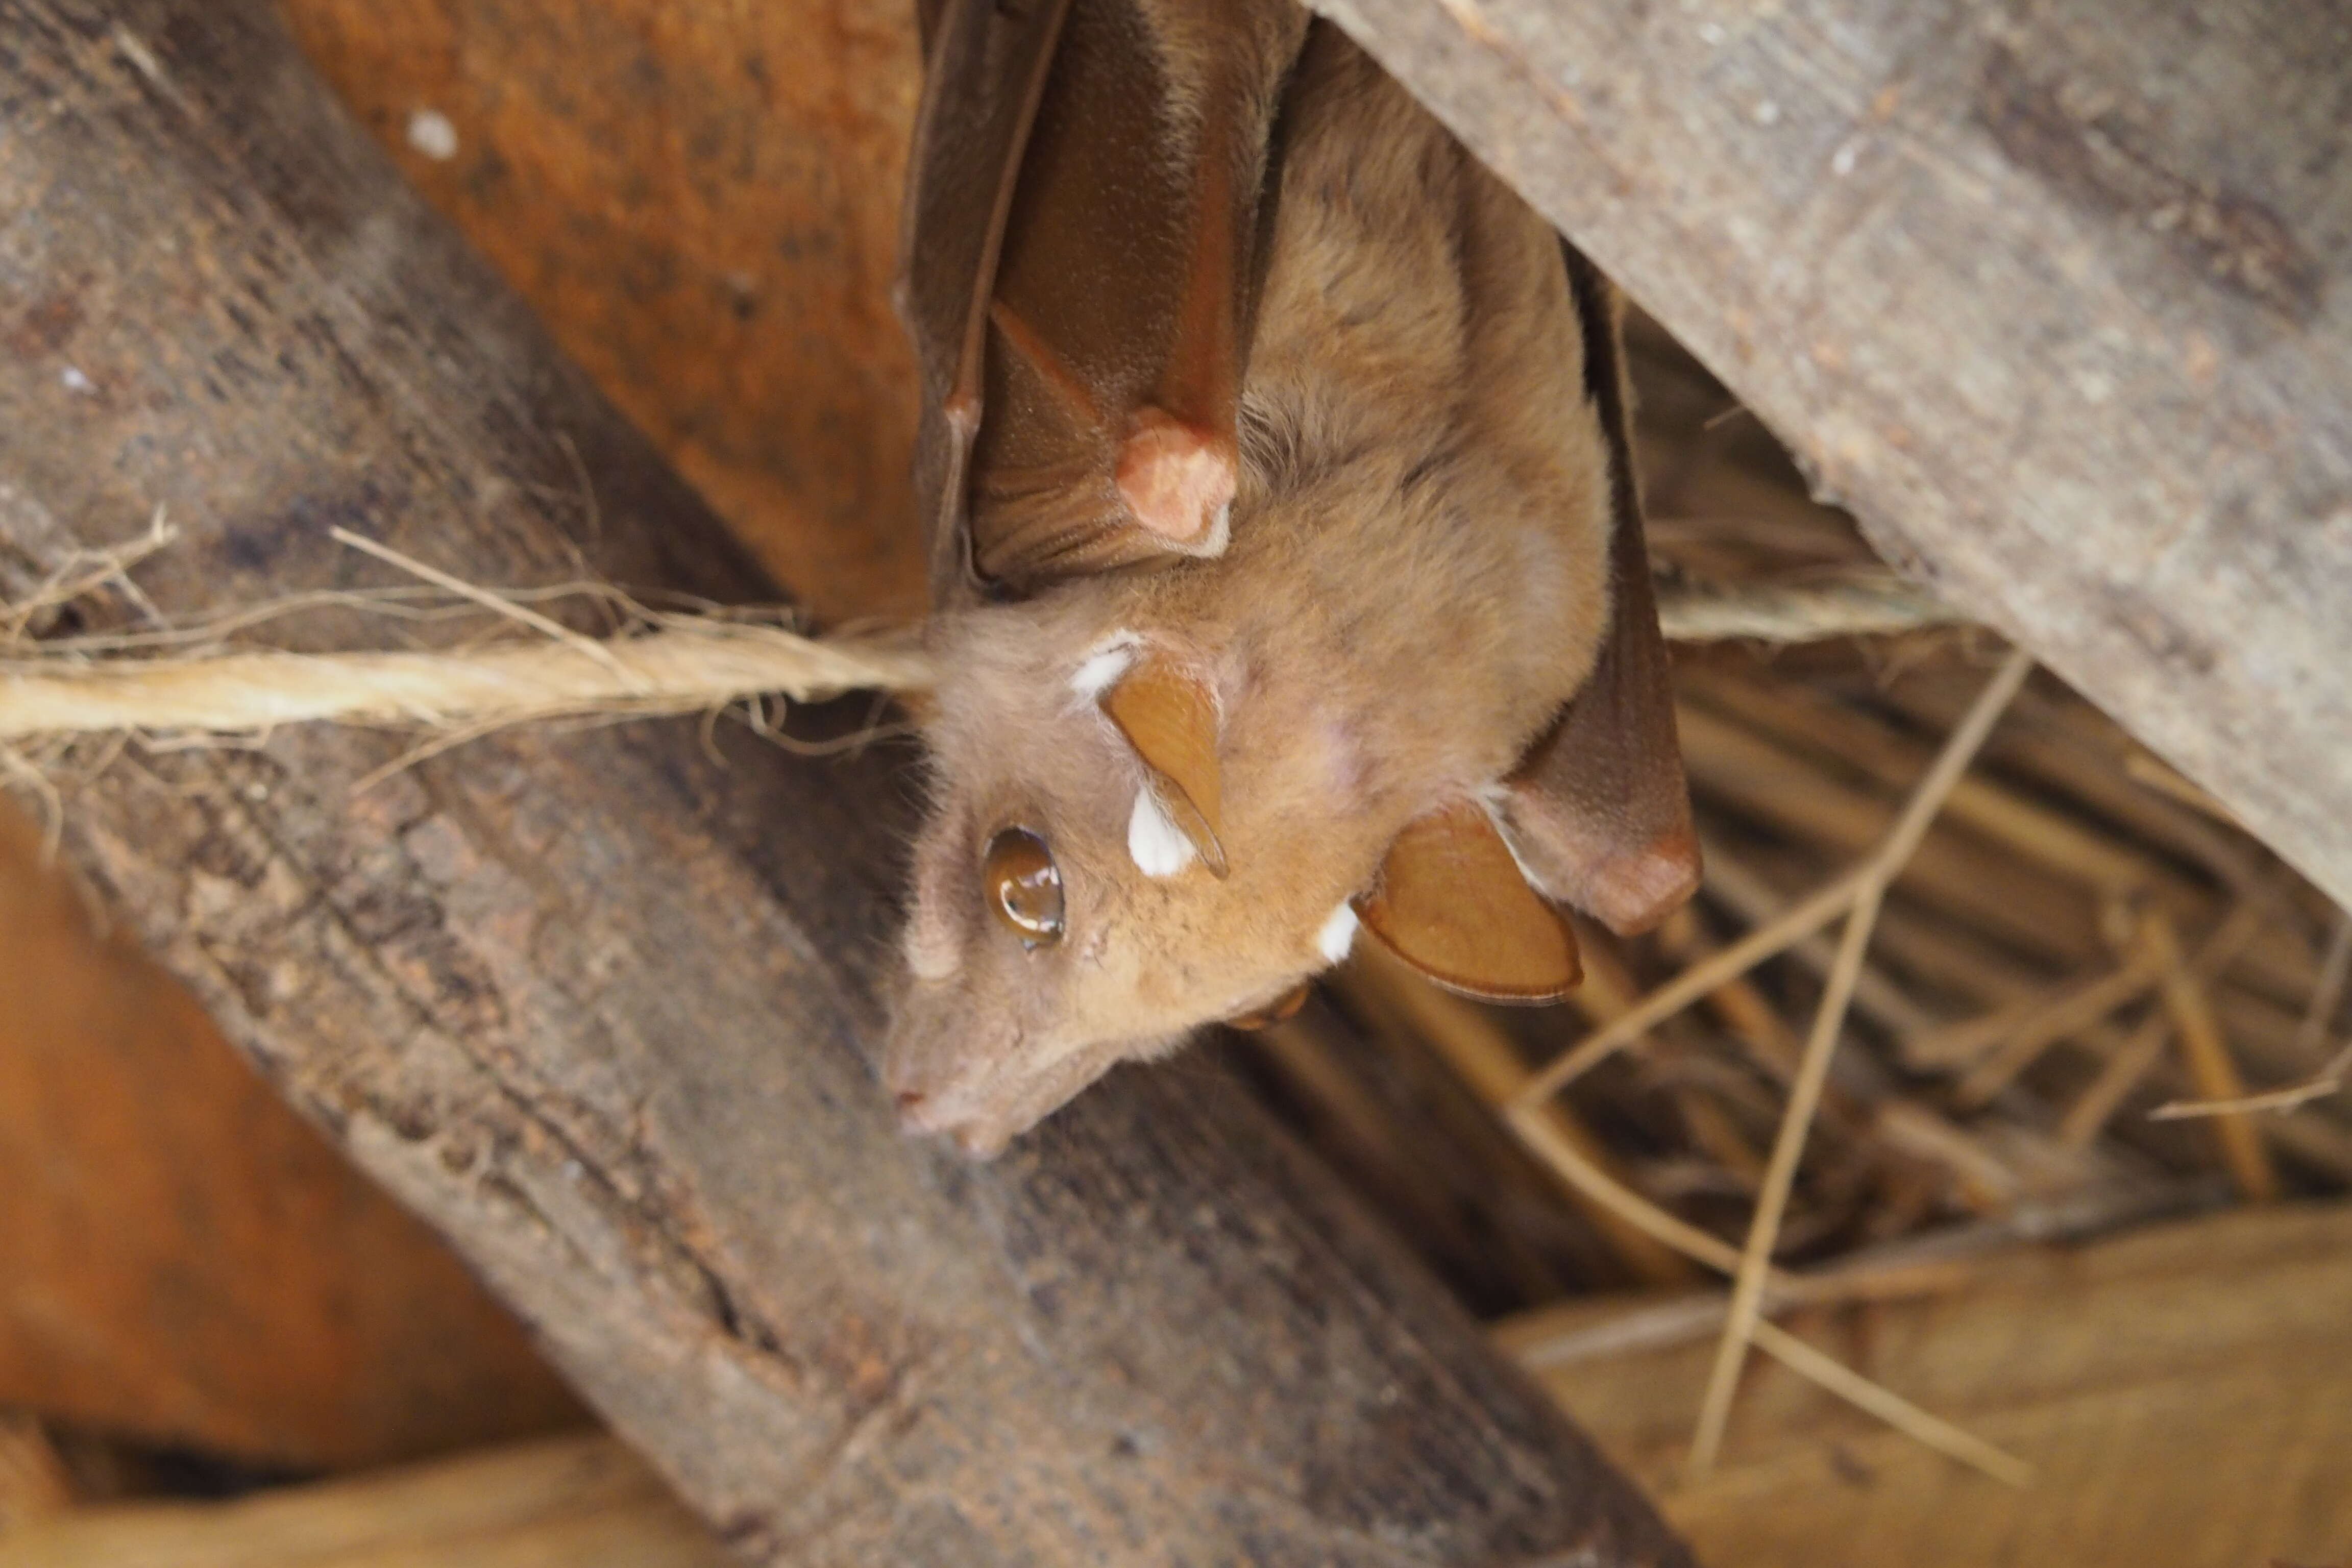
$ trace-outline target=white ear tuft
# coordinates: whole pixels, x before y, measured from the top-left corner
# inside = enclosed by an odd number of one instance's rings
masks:
[[[1139,640],[1130,632],[1121,629],[1115,632],[1080,662],[1070,678],[1070,689],[1079,699],[1094,701],[1120,679],[1134,661]]]
[[[1334,964],[1343,962],[1350,952],[1360,923],[1359,919],[1350,903],[1342,901],[1333,911],[1319,930],[1316,940],[1318,948],[1328,962]]]
[[[1150,788],[1139,789],[1129,826],[1128,845],[1132,860],[1148,876],[1157,879],[1171,878],[1185,869],[1198,855],[1194,846],[1155,797]]]
[[[1214,559],[1223,557],[1230,543],[1232,502],[1228,500],[1220,507],[1205,536],[1192,552],[1202,558]]]
[[[1524,880],[1546,898],[1552,898],[1544,882],[1528,865],[1521,854],[1507,808],[1509,794],[1507,786],[1498,780],[1485,786],[1477,792],[1477,799]]]

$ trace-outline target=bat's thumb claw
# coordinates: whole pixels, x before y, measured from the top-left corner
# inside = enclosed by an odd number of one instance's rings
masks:
[[[1139,414],[1136,427],[1120,447],[1116,475],[1120,495],[1139,525],[1187,554],[1214,555],[1222,552],[1225,522],[1237,483],[1236,459],[1231,442],[1149,406]]]

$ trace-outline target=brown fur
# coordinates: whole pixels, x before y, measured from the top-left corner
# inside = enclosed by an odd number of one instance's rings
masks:
[[[1335,29],[1321,28],[1299,63],[1277,220],[1243,399],[1241,485],[1223,559],[1071,578],[1021,602],[950,606],[931,631],[943,678],[930,724],[934,813],[918,847],[908,963],[886,1068],[910,1123],[992,1153],[1121,1059],[1165,1054],[1196,1025],[1263,1006],[1327,963],[1316,937],[1337,906],[1365,889],[1404,823],[1444,800],[1490,792],[1585,680],[1607,623],[1608,457],[1580,380],[1585,358],[1555,236]],[[1164,880],[1146,877],[1129,858],[1126,830],[1143,772],[1117,729],[1069,681],[1085,656],[1118,630],[1205,677],[1220,704],[1225,880],[1197,864]],[[1031,952],[991,922],[978,881],[982,849],[999,828],[1017,823],[1048,840],[1065,879],[1067,938]]]

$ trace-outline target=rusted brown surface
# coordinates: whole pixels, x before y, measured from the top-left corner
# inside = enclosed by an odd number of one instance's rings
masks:
[[[394,1205],[307,1127],[224,1041],[186,992],[127,940],[103,938],[64,877],[40,864],[37,835],[16,813],[0,809],[0,1405],[21,1405],[91,1428],[294,1468],[340,1468],[431,1453],[585,1419],[513,1322],[426,1228]]]
[[[746,1554],[792,1563],[1686,1563],[1649,1511],[1442,1294],[1230,1085],[1195,1071],[1126,1073],[986,1169],[899,1138],[866,1068],[912,786],[884,752],[826,763],[782,757],[722,730],[715,760],[686,722],[488,739],[353,793],[402,739],[304,730],[249,750],[129,758],[76,798],[68,844],[88,878],[209,1005],[227,1034],[372,1172],[446,1232],[541,1330],[581,1387]],[[481,582],[602,577],[722,596],[772,592],[736,546],[341,117],[256,0],[3,0],[0,331],[37,326],[39,353],[0,363],[0,526],[11,577],[47,567],[73,542],[122,537],[163,501],[189,538],[140,577],[167,611],[388,574],[326,537],[341,523]]]
[[[914,406],[911,357],[887,303],[905,152],[919,78],[911,0],[740,0],[683,5],[669,0],[280,0],[301,46],[430,203],[451,218],[541,316],[556,342],[751,544],[795,599],[824,619],[921,611],[922,564],[907,521]],[[452,142],[410,132],[421,113],[446,120]]]

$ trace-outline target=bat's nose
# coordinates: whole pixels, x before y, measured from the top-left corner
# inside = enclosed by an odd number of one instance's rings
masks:
[[[901,1131],[912,1136],[942,1136],[967,1156],[982,1161],[995,1157],[1010,1140],[1008,1131],[967,1113],[959,1115],[951,1104],[922,1089],[905,1089],[892,1091]]]

